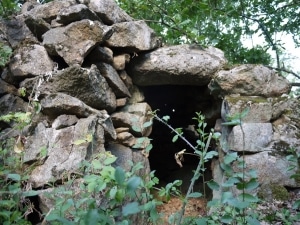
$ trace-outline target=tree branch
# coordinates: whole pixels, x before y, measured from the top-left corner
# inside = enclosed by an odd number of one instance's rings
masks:
[[[297,78],[300,79],[300,75],[298,75],[298,74],[283,67],[282,68],[278,68],[270,66],[265,66],[271,69],[273,69],[277,71],[285,72],[291,74]],[[295,85],[293,86],[297,86],[299,85]]]
[[[291,83],[291,86],[298,87],[300,87],[300,83]]]

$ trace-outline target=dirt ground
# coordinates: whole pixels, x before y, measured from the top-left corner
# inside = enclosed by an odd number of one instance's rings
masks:
[[[203,198],[190,198],[186,207],[184,216],[186,217],[188,216],[199,217],[206,215],[206,210],[207,200]],[[169,201],[158,207],[158,211],[164,215],[163,217],[164,223],[161,225],[169,225],[168,220],[169,217],[173,214],[180,211],[182,207],[182,199],[181,199],[177,197],[172,197]]]
[[[280,212],[284,212],[284,210],[288,210],[290,213],[287,217],[293,216],[299,213],[299,209],[293,207],[295,201],[300,200],[300,189],[289,191],[289,199],[286,201],[282,201],[274,200],[271,202],[264,202],[258,205],[257,208],[261,215],[265,215],[265,216],[278,213],[282,215]],[[192,216],[196,217],[207,216],[207,200],[203,198],[191,198],[188,202],[185,212],[184,217]],[[163,204],[158,207],[158,211],[164,215],[162,225],[169,225],[168,218],[173,214],[180,211],[182,206],[182,200],[178,197],[172,197],[169,201]],[[283,218],[279,218],[282,216],[278,216],[269,222],[265,221],[261,221],[261,225],[281,225],[286,223],[283,223]],[[300,225],[300,221],[294,221],[292,225]]]

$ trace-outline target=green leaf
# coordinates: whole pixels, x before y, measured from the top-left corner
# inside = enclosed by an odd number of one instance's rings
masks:
[[[228,165],[234,161],[237,160],[238,157],[237,152],[232,152],[234,153],[229,153],[225,155],[224,159],[224,163]]]
[[[218,199],[214,199],[210,201],[207,203],[208,208],[209,207],[215,207],[220,205],[220,201]]]
[[[214,158],[212,157],[218,156],[218,152],[214,151],[210,151],[206,153],[204,157],[205,160],[210,159]]]
[[[153,201],[148,201],[148,202],[141,206],[140,205],[141,210],[145,211],[149,211],[154,208],[156,207],[156,203],[153,199]]]
[[[230,198],[232,199],[228,199],[227,204],[228,202],[228,205],[232,206],[241,210],[245,209],[245,208],[249,207],[250,203],[250,202],[245,201],[241,201],[235,198]]]
[[[257,220],[257,219],[247,216],[246,218],[246,222],[247,221],[249,225],[260,225],[261,224],[260,221]]]
[[[219,132],[214,132],[212,138],[216,140],[217,140],[221,137],[221,133]]]
[[[250,108],[251,107],[246,107],[242,112],[240,116],[240,118],[243,118],[249,114]]]
[[[118,185],[123,185],[125,181],[125,171],[122,169],[124,168],[122,168],[118,166],[119,167],[116,167],[114,175],[116,181]]]
[[[143,125],[144,129],[145,128],[152,126],[153,122],[151,121],[147,121],[149,122],[145,122]]]
[[[116,186],[115,186],[111,188],[109,192],[109,195],[110,199],[115,199],[116,195],[118,190]]]
[[[198,192],[192,192],[194,193],[190,193],[188,196],[188,198],[198,198],[202,196],[202,193]]]
[[[196,218],[195,221],[196,225],[207,225],[208,223],[208,219],[206,218]]]
[[[240,182],[240,180],[234,177],[230,177],[230,178],[223,183],[222,182],[222,187],[231,187],[235,185],[235,184]]]
[[[176,142],[177,141],[179,136],[177,135],[176,135],[172,138],[172,142]]]
[[[125,189],[118,189],[115,196],[115,200],[119,201],[117,202],[122,202],[125,196]]]
[[[228,122],[223,122],[222,125],[233,126],[240,125],[241,124],[241,120],[239,119],[236,119],[232,120]]]
[[[136,176],[132,176],[134,177],[129,178],[128,182],[127,180],[126,189],[130,192],[134,192],[141,183],[141,178]]]
[[[300,179],[300,174],[294,174],[289,177],[292,179],[297,179],[295,180]]]
[[[133,202],[129,203],[122,207],[122,215],[125,216],[126,216],[138,213],[141,211],[139,206],[138,202]]]
[[[244,201],[249,202],[255,203],[259,201],[259,199],[257,197],[247,193],[243,193],[238,196],[240,200]]]
[[[249,191],[249,190],[253,190],[257,188],[259,185],[259,184],[256,179],[257,178],[254,178],[250,179],[247,183],[246,181],[245,188],[245,189]]]
[[[93,160],[92,163],[91,163],[94,169],[102,169],[103,166],[99,160]]]
[[[233,220],[232,216],[230,215],[225,214],[225,215],[221,217],[221,222],[228,224],[231,224]]]
[[[231,199],[233,198],[233,194],[230,192],[223,192],[221,199],[221,200],[222,203],[226,203]]]
[[[85,217],[84,215],[84,224],[87,225],[92,225],[99,224],[97,223],[101,220],[100,219],[99,213],[97,209],[89,209],[86,215]]]
[[[146,152],[150,152],[150,150],[154,147],[152,146],[154,145],[151,144],[147,145],[147,147],[145,149]]]
[[[41,104],[39,102],[35,101],[33,101],[33,104],[35,111],[37,114],[40,113],[40,112],[42,108]]]
[[[208,182],[207,183],[208,187],[212,190],[219,190],[220,187],[218,183],[213,180],[212,180]]]
[[[21,176],[19,174],[15,174],[11,173],[13,174],[8,174],[7,177],[7,179],[10,179],[16,181],[20,181],[21,180]]]
[[[62,212],[64,212],[71,208],[73,205],[74,207],[74,203],[72,199],[68,199],[62,206],[61,209]]]
[[[109,156],[111,157],[108,157],[103,161],[104,165],[110,165],[116,161],[117,159],[117,157],[113,156]]]
[[[87,142],[86,141],[85,139],[81,139],[79,140],[74,141],[74,145],[80,145]]]
[[[295,209],[299,209],[300,207],[300,200],[296,200],[294,203],[292,208]]]
[[[37,196],[40,192],[35,190],[32,190],[28,191],[22,192],[22,196],[25,197]]]
[[[168,121],[170,118],[170,116],[166,115],[167,116],[163,116],[162,119],[167,122],[168,122]]]

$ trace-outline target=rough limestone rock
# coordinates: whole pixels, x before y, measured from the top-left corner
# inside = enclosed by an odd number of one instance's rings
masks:
[[[142,91],[140,91],[140,89],[136,86],[132,86],[132,88],[130,90],[131,94],[131,98],[129,99],[129,103],[132,104],[142,102],[145,100],[145,97]]]
[[[132,151],[132,149],[116,143],[110,143],[106,148],[107,151],[109,151],[118,158],[114,164],[114,166],[118,166],[122,167],[125,171],[129,171],[132,169],[132,165],[136,165],[138,163],[142,163],[143,167],[143,168],[137,171],[137,175],[144,177],[148,174],[150,173],[150,167],[148,159],[144,157],[141,151]]]
[[[9,84],[1,79],[0,80],[0,96],[2,96],[7,93],[8,93],[18,96],[20,95],[17,88],[14,86],[10,84]]]
[[[129,73],[132,77],[134,83],[141,86],[156,85],[191,85],[198,86],[207,85],[215,72],[222,68],[226,61],[223,52],[212,47],[205,49],[199,46],[193,45],[179,45],[177,46],[163,47],[151,52],[139,55],[139,56],[132,59],[129,66]]]
[[[286,99],[287,105],[282,104],[286,106],[281,115],[277,119],[272,122],[274,132],[273,141],[273,149],[280,152],[285,152],[288,150],[293,149],[300,154],[300,143],[299,139],[300,127],[299,114],[300,116],[300,99]]]
[[[272,120],[278,119],[282,114],[286,114],[290,112],[293,113],[289,115],[293,115],[295,117],[299,113],[300,113],[298,106],[299,102],[299,98],[291,98],[287,95],[284,95],[277,98],[271,98],[273,107],[272,114]]]
[[[63,114],[59,116],[53,121],[52,126],[52,128],[57,130],[60,129],[71,126],[77,123],[78,122],[78,118],[74,115],[67,115]]]
[[[56,19],[57,16],[61,10],[66,9],[76,4],[76,0],[59,0],[57,1],[51,1],[47,3],[43,4],[35,4],[33,8],[27,12],[27,14],[32,15],[36,18],[42,19],[46,21],[47,23],[51,24],[52,20]]]
[[[114,0],[85,0],[86,4],[88,4],[88,7],[96,13],[101,19],[105,24],[110,25],[117,23],[132,21],[133,19],[124,11],[120,8]]]
[[[115,69],[110,65],[105,63],[97,63],[96,65],[100,72],[102,76],[104,76],[110,87],[111,87],[117,98],[128,97],[132,96],[131,95],[128,89],[123,82],[119,76],[119,75]]]
[[[120,54],[122,55],[118,55],[113,58],[113,67],[117,70],[124,70],[127,63],[129,63],[130,59],[130,55],[128,54]]]
[[[105,138],[108,138],[110,140],[116,140],[116,133],[109,115],[105,110],[100,110],[100,111],[88,106],[78,99],[69,95],[62,93],[53,93],[42,98],[41,103],[42,108],[42,112],[46,115],[53,117],[66,114],[78,116],[80,118],[84,117],[84,118],[88,117],[92,115],[97,115],[103,118],[102,125],[105,131]]]
[[[279,96],[283,94],[288,94],[291,88],[290,84],[284,77],[280,76],[272,70],[264,66],[260,65],[252,65],[249,64],[245,65],[241,65],[227,71],[223,70],[219,71],[214,78],[210,81],[209,87],[212,93],[216,95],[223,95],[238,94],[246,96],[255,96],[274,97]]]
[[[91,63],[97,63],[102,62],[110,64],[114,63],[113,62],[113,51],[106,47],[98,46],[94,48],[86,58],[86,62],[87,61]]]
[[[265,98],[257,96],[226,96],[223,101],[221,114],[224,121],[226,121],[228,116],[236,116],[240,115],[245,114],[241,119],[243,123],[249,122],[254,123],[259,123],[270,122],[270,121],[272,117],[272,102]]]
[[[270,123],[244,123],[240,126],[238,125],[233,127],[232,131],[231,132],[228,137],[228,141],[229,149],[236,151],[259,152],[264,151],[267,146],[271,142],[273,133],[272,128],[272,124]],[[242,130],[241,128],[242,125]]]
[[[47,32],[47,31],[51,29],[51,27],[49,23],[48,23],[44,20],[42,18],[34,17],[34,15],[30,15],[26,16],[25,23],[29,29],[36,38],[40,41],[42,40],[42,35]]]
[[[60,71],[52,77],[49,81],[44,83],[40,88],[41,93],[49,94],[52,93],[61,92],[72,96],[77,98],[93,108],[101,110],[104,109],[109,112],[113,112],[116,107],[116,98],[110,87],[108,85],[104,77],[100,73],[96,66],[92,65],[90,69],[81,68],[80,66],[76,65]],[[27,87],[30,85],[23,84],[23,86]],[[36,82],[31,82],[31,85],[34,83]]]
[[[65,8],[59,11],[58,16],[57,14],[56,22],[66,25],[73,22],[78,21],[85,19],[88,19],[94,21],[94,20],[101,21],[101,19],[92,11],[85,5],[83,4],[76,4],[78,5],[73,5],[67,8]]]
[[[5,32],[6,39],[7,39],[10,45],[14,48],[15,48],[20,45],[21,42],[25,40],[28,42],[38,43],[38,41],[36,38],[28,28],[24,22],[25,18],[23,15],[17,15],[14,20],[10,20],[3,22],[2,20],[0,23],[4,25],[3,29],[1,24],[1,30],[2,28]]]
[[[247,169],[256,169],[258,177],[258,182],[261,184],[279,184],[283,186],[295,187],[300,185],[299,180],[298,183],[293,179],[289,179],[291,175],[295,174],[299,166],[296,166],[295,170],[287,171],[290,164],[285,157],[275,153],[269,152],[261,152],[253,155],[245,156],[245,162],[247,166]],[[238,171],[237,167],[233,168]]]
[[[116,141],[121,144],[128,147],[134,148],[135,150],[140,149],[138,150],[142,150],[146,149],[147,146],[150,145],[150,141],[149,139],[141,138],[137,138],[129,132],[125,131],[123,132],[121,132],[117,133],[117,137]]]
[[[149,136],[151,132],[152,128],[152,126],[144,127],[144,122],[149,122],[151,117],[147,112],[151,111],[151,107],[146,103],[136,103],[134,104],[128,105],[124,107],[117,112],[116,112],[111,115],[113,123],[116,128],[121,127],[126,127],[130,128],[130,132],[133,134],[139,136],[137,137],[144,136]]]
[[[244,159],[247,171],[250,170],[255,170],[257,175],[257,181],[260,185],[260,187],[256,189],[249,191],[253,194],[256,194],[261,191],[266,192],[272,193],[271,186],[276,185],[288,187],[299,187],[300,183],[293,179],[289,177],[299,170],[299,164],[292,170],[288,171],[288,167],[291,165],[286,158],[286,157],[281,154],[277,154],[276,152],[265,151],[261,152],[249,155],[245,155]],[[221,169],[219,160],[214,160],[212,165],[214,182],[215,180],[219,185],[226,181],[222,169]],[[213,199],[220,199],[222,196],[220,191],[213,190]],[[233,164],[232,169],[236,172],[241,172],[241,168],[237,164]],[[237,190],[236,188],[232,188],[231,190],[234,196],[241,194],[241,190]]]
[[[79,100],[79,99],[63,93],[55,93],[47,95],[46,95],[42,98],[40,102],[42,107],[43,113],[50,116],[58,116],[62,114],[71,114],[75,115],[79,117],[87,117],[93,114],[97,114],[99,111],[87,105],[83,102]]]
[[[6,94],[0,98],[0,115],[6,115],[10,113],[21,112],[25,112],[27,109],[27,103],[21,98],[12,94]],[[11,128],[16,123],[12,120],[13,121],[7,122],[0,121],[0,130],[7,126],[8,124]]]
[[[160,47],[161,44],[159,39],[156,35],[154,31],[150,28],[148,26],[144,21],[134,21],[130,22],[117,23],[111,26],[114,32],[110,38],[106,42],[107,47],[122,48],[125,52],[132,53],[136,53],[136,52],[152,50],[156,48]]]
[[[82,65],[84,59],[89,53],[97,44],[102,42],[108,39],[112,34],[113,30],[109,27],[102,24],[98,21],[94,21],[86,19],[80,21],[72,23],[65,27],[58,27],[50,30],[43,35],[43,44],[47,50],[49,54],[54,55],[58,55],[62,57],[69,66],[76,64]]]
[[[25,78],[34,76],[43,75],[54,70],[54,64],[53,62],[48,55],[46,49],[42,46],[35,44],[34,45],[30,45],[19,48],[16,52],[11,60],[10,66],[10,70],[13,76],[17,78]],[[38,60],[35,59],[40,59]]]
[[[30,180],[35,188],[40,187],[50,182],[62,179],[63,174],[76,170],[80,165],[80,163],[92,154],[91,149],[92,147],[94,152],[99,152],[104,151],[104,130],[100,123],[103,118],[99,118],[96,115],[85,118],[79,119],[75,125],[61,128],[62,129],[55,129],[50,127],[46,127],[44,123],[39,123],[35,130],[33,135],[28,138],[25,147],[24,162],[28,163],[32,161],[38,161],[42,165],[35,167],[30,176]],[[86,141],[79,144],[74,144],[79,140],[83,140],[87,138],[87,135],[92,135],[94,141],[90,142]],[[42,149],[47,150],[46,155],[40,152],[44,150]]]

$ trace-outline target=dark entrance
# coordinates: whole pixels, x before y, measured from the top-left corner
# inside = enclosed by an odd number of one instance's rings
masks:
[[[197,138],[188,128],[192,125],[196,125],[197,121],[192,119],[192,118],[196,116],[195,112],[200,112],[205,115],[207,124],[207,133],[213,127],[214,127],[216,119],[220,118],[221,100],[216,100],[210,95],[207,87],[201,86],[175,86],[164,85],[160,86],[139,87],[144,93],[146,102],[151,106],[152,110],[158,110],[157,114],[161,117],[166,115],[170,116],[169,124],[174,128],[183,128],[184,132],[184,137],[195,147]],[[185,149],[192,154],[193,151],[185,142],[179,139],[175,143],[171,142],[174,135],[168,127],[154,119],[153,130],[150,136],[152,140],[153,148],[150,153],[149,158],[151,169],[156,171],[156,176],[160,179],[162,186],[177,179],[183,180],[183,184],[182,191],[186,191],[193,173],[191,172],[195,170],[199,160],[196,156],[185,155],[182,169],[178,164],[177,164],[174,157],[175,153]],[[205,175],[210,180],[210,167]]]

